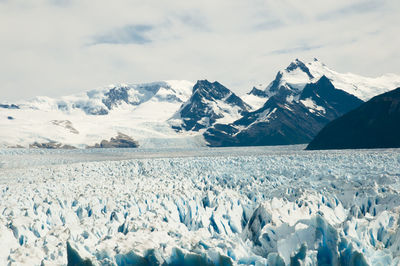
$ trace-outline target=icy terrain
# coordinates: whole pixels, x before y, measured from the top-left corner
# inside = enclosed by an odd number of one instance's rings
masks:
[[[400,237],[399,222],[400,200],[400,149],[379,150],[312,152],[302,150],[304,146],[270,147],[179,150],[102,150],[54,151],[14,149],[0,150],[0,265],[67,265],[67,259],[76,261],[88,259],[95,265],[156,265],[164,263],[174,265],[220,265],[241,264],[272,265],[367,265],[397,265],[400,261]]]
[[[28,147],[34,143],[59,143],[79,148],[84,148],[116,136],[121,133],[131,137],[147,148],[159,147],[161,143],[165,146],[172,147],[195,147],[204,145],[201,137],[183,133],[178,134],[171,127],[167,120],[177,112],[181,105],[188,100],[192,92],[193,83],[188,81],[165,81],[143,84],[128,84],[110,85],[109,87],[92,90],[79,94],[66,96],[58,98],[40,97],[27,101],[19,101],[14,107],[0,108],[0,147]]]

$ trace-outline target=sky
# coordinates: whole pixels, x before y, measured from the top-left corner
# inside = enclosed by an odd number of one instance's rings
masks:
[[[295,58],[308,62],[315,57],[338,72],[350,72],[373,77],[388,73],[400,74],[400,38],[399,34],[400,16],[400,1],[396,0],[334,0],[303,0],[217,0],[190,1],[186,0],[153,1],[119,0],[0,0],[0,102],[28,99],[40,95],[55,97],[120,83],[140,83],[172,79],[196,81],[200,79],[217,80],[238,94],[248,92],[255,85],[269,83],[280,69],[285,68]]]

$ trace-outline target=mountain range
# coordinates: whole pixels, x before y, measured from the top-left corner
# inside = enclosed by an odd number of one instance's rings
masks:
[[[376,78],[368,78],[349,73],[343,74],[333,71],[316,59],[308,64],[296,59],[286,68],[278,72],[274,80],[266,87],[253,87],[248,94],[239,96],[217,81],[200,80],[196,82],[184,81],[167,81],[142,84],[120,84],[59,98],[37,97],[31,100],[8,103],[0,103],[0,147],[8,147],[83,148],[88,147],[144,147],[148,148],[169,147],[230,146],[274,145],[309,143],[326,124],[359,106],[371,98],[400,86],[400,76],[389,74]]]

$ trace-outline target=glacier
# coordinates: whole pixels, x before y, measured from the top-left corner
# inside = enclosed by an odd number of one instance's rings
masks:
[[[5,108],[0,108],[0,147],[4,148],[11,147],[30,147],[34,143],[44,144],[51,143],[67,145],[71,148],[85,148],[115,137],[121,133],[128,136],[151,149],[156,141],[159,145],[163,139],[172,147],[189,144],[193,147],[204,145],[204,141],[195,135],[183,133],[179,134],[173,129],[167,120],[177,112],[182,104],[188,100],[191,94],[194,82],[170,80],[166,81],[141,84],[123,84],[111,85],[105,88],[100,88],[73,95],[65,96],[59,98],[37,97],[31,100],[22,100],[16,103],[15,107],[9,105]]]
[[[64,265],[76,263],[83,265],[398,265],[400,261],[400,233],[399,226],[400,200],[400,149],[327,151],[304,151],[304,145],[293,146],[225,148],[170,149],[128,149],[80,150],[0,149],[0,265]]]

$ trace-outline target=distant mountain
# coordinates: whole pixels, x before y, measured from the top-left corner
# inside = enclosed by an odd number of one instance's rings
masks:
[[[196,136],[178,133],[173,129],[168,121],[190,97],[192,93],[193,83],[188,81],[164,81],[144,84],[128,84],[112,85],[108,87],[88,91],[83,93],[56,98],[42,97],[37,97],[31,100],[18,102],[14,104],[1,104],[0,109],[0,132],[1,138],[0,147],[74,147],[83,148],[116,139],[122,134],[130,137],[134,141],[138,142],[140,146],[144,143],[149,147],[153,147],[153,143],[157,143],[157,147],[162,143],[167,146],[173,145],[184,146],[193,146],[204,145],[201,136]]]
[[[257,110],[244,115],[242,118],[227,125],[222,125],[218,124],[208,130],[203,134],[210,146],[241,146],[264,145],[279,145],[307,143],[315,136],[322,127],[330,121],[351,110],[359,106],[363,102],[356,97],[341,90],[336,89],[327,77],[323,76],[315,83],[307,84],[302,91],[289,87],[283,86],[272,96],[267,101],[264,106]]]
[[[241,146],[264,145],[280,145],[306,143],[310,142],[321,129],[330,121],[357,107],[364,101],[376,95],[387,91],[400,85],[400,77],[390,74],[375,78],[369,78],[351,74],[342,74],[329,69],[326,65],[315,59],[311,62],[305,63],[297,59],[292,62],[285,69],[278,72],[274,80],[265,88],[255,87],[247,94],[242,97],[252,108],[251,112],[245,114],[239,119],[230,123],[217,123],[205,131],[203,135],[209,146]]]
[[[400,87],[395,90],[376,96],[356,109],[331,122],[322,129],[307,147],[308,150],[325,149],[347,149],[370,148],[400,148]]]
[[[228,123],[236,120],[252,108],[231,91],[224,86],[217,82],[212,83],[206,80],[200,80],[194,85],[192,94],[188,101],[184,104],[183,104],[174,117],[170,120],[176,130],[197,131],[209,127],[217,123]]]
[[[188,81],[165,81],[142,84],[120,84],[57,98],[37,97],[31,100],[12,103],[0,102],[0,147],[84,148],[89,147],[140,147],[144,148],[216,146],[277,145],[307,143],[330,121],[357,107],[363,102],[374,96],[400,86],[400,77],[390,74],[374,79],[351,74],[340,74],[330,69],[318,60],[306,63],[296,59],[284,69],[278,72],[274,80],[265,87],[261,85],[253,87],[249,93],[240,97],[217,81],[200,80],[195,83]]]
[[[0,104],[0,108],[11,109],[19,109],[19,107],[17,105],[13,104]]]
[[[343,74],[332,70],[317,59],[307,63],[301,61],[297,59],[290,63],[288,67],[278,72],[274,80],[265,88],[259,87],[255,87],[247,94],[242,97],[243,100],[252,106],[254,110],[261,108],[268,98],[283,90],[291,91],[294,94],[299,94],[307,84],[314,83],[323,76],[327,77],[331,81],[335,88],[342,90],[364,101],[366,101],[377,95],[400,86],[400,77],[393,74],[388,74],[375,78],[364,77],[350,73]]]
[[[173,86],[168,82],[155,82],[144,84],[128,84],[112,85],[107,88],[88,91],[84,93],[54,99],[46,97],[37,97],[30,101],[19,104],[26,109],[35,109],[57,111],[61,111],[67,113],[75,112],[80,110],[89,115],[107,115],[113,110],[124,108],[133,109],[142,104],[150,101],[157,102],[161,104],[164,102],[181,104],[187,100],[190,95],[191,83],[185,84],[183,88],[177,88]]]

